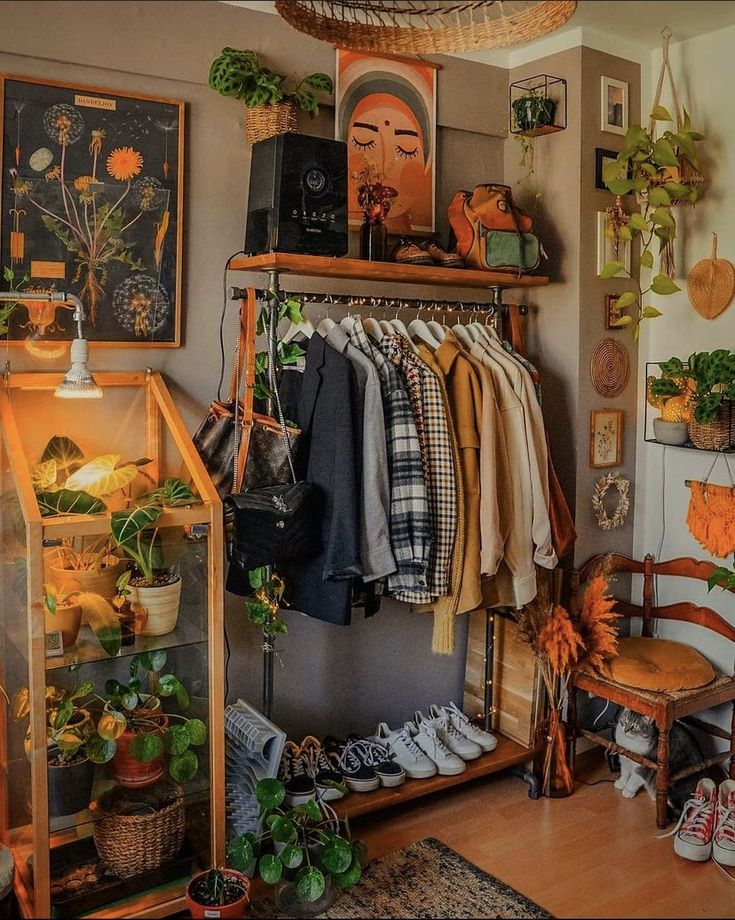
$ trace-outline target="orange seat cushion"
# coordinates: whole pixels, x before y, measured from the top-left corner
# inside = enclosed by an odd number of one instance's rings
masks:
[[[715,672],[712,666],[699,652],[685,644],[665,639],[636,637],[619,639],[619,654],[607,662],[608,677],[618,683],[623,685],[657,692],[686,690],[701,687],[715,679]]]

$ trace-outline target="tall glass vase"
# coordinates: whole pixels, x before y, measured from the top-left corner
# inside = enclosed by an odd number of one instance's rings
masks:
[[[386,257],[387,237],[387,228],[383,222],[376,222],[364,221],[361,227],[360,234],[360,257],[362,260],[377,261],[385,261]]]
[[[540,724],[536,730],[537,754],[534,767],[540,782],[541,792],[544,796],[558,798],[570,796],[574,790],[574,783],[571,762],[571,746],[568,740],[565,724],[562,720],[560,708],[550,710],[549,718]]]

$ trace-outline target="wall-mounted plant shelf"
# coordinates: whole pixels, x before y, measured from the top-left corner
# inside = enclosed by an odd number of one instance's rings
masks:
[[[509,90],[509,124],[511,134],[533,137],[541,136],[562,131],[567,127],[567,84],[565,79],[545,74],[541,74],[511,83]]]

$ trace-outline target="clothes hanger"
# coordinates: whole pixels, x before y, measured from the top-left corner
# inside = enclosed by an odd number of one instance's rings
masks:
[[[437,307],[436,301],[433,305],[434,309],[432,313],[432,318],[427,325],[432,334],[441,342],[446,338],[446,327],[434,319]]]
[[[380,342],[385,335],[385,331],[382,326],[381,323],[372,316],[372,307],[370,313],[367,318],[363,319],[363,327],[366,333],[376,342]]]
[[[316,328],[316,333],[325,338],[330,331],[337,325],[335,321],[330,318],[331,303],[327,303],[327,312],[325,316]]]
[[[457,323],[452,326],[452,331],[462,344],[469,348],[471,348],[474,343],[475,339],[471,331],[471,324],[464,324],[458,320]],[[460,304],[460,308],[462,308],[462,304]]]
[[[416,354],[418,351],[412,340],[408,330],[405,324],[399,317],[399,312],[404,302],[399,301],[396,310],[396,316],[388,322],[393,331],[401,335],[408,343],[412,351]]]
[[[384,335],[392,335],[396,331],[389,320],[384,316],[379,322],[379,323]],[[392,299],[383,305],[383,311],[392,308],[395,302]]]
[[[284,334],[281,338],[282,344],[287,344],[294,340],[298,334],[302,334],[309,340],[316,330],[312,322],[306,315],[302,313],[302,321],[299,323],[291,323]]]
[[[419,301],[419,308],[416,318],[409,323],[408,332],[412,338],[423,341],[427,345],[433,350],[439,347],[441,343],[433,334],[429,328],[428,324],[419,318],[424,307],[423,301]]]

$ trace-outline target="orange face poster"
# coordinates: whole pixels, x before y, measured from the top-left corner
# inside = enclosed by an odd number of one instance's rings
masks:
[[[357,227],[362,223],[362,212],[357,200],[360,173],[369,168],[379,181],[397,191],[385,222],[390,234],[427,235],[435,230],[436,102],[436,65],[337,49],[336,137],[348,145],[348,202],[350,226]]]

